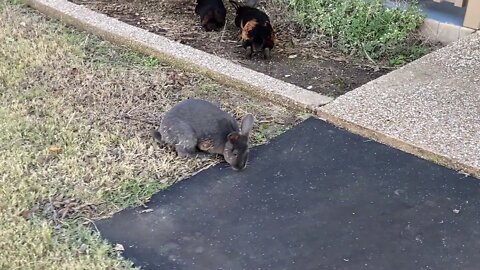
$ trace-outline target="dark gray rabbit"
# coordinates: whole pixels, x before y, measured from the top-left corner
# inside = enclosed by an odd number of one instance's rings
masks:
[[[254,120],[252,114],[248,114],[242,119],[241,128],[240,130],[236,120],[229,114],[208,101],[196,99],[188,99],[178,103],[165,114],[161,122],[160,128],[153,132],[154,137],[160,141],[174,146],[179,156],[185,158],[196,155],[198,150],[209,153],[223,155],[225,160],[231,165],[233,169],[238,170],[245,168],[248,158],[248,138],[253,126]]]

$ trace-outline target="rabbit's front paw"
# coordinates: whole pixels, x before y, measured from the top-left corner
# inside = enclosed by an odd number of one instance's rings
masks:
[[[212,156],[206,153],[198,153],[195,155],[197,156],[195,157],[201,161],[206,161],[210,159],[211,157]]]

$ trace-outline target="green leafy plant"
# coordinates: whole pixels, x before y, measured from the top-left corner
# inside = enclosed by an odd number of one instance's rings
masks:
[[[422,48],[423,44],[415,38],[416,31],[423,21],[424,17],[414,0],[405,8],[396,7],[392,8],[385,7],[383,0],[346,0],[342,1],[326,0],[288,0],[288,5],[294,13],[295,18],[298,23],[309,30],[323,34],[333,45],[346,53],[360,55],[373,61],[388,59],[390,64],[401,64],[414,58],[421,56],[421,52],[426,52]]]

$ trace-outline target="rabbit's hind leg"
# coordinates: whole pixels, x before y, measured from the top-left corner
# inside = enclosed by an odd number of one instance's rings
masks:
[[[178,154],[181,158],[187,158],[191,157],[193,158],[197,158],[201,160],[207,160],[211,158],[209,154],[207,153],[202,152],[198,151],[197,144],[197,139],[195,138],[189,138],[187,139],[182,140],[177,145],[176,143],[175,148]]]
[[[176,144],[175,147],[177,153],[180,158],[184,159],[188,158],[193,157],[196,155],[196,149],[194,148],[192,149],[182,144]]]
[[[180,158],[187,158],[195,156],[197,153],[197,139],[195,134],[191,127],[187,123],[179,122],[172,131],[176,134],[176,139],[175,148],[177,153]]]
[[[197,153],[197,138],[195,137],[193,132],[186,132],[181,134],[177,137],[179,141],[175,144],[175,148],[177,153],[180,158],[187,158],[195,156]]]

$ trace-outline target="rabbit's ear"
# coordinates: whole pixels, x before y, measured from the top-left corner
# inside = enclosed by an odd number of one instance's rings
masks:
[[[251,131],[253,127],[254,122],[254,118],[251,114],[247,114],[242,120],[241,129],[241,133],[242,135],[246,135],[248,136]]]
[[[240,138],[240,134],[239,134],[236,132],[233,132],[229,133],[227,137],[228,139],[231,143],[235,143]]]

